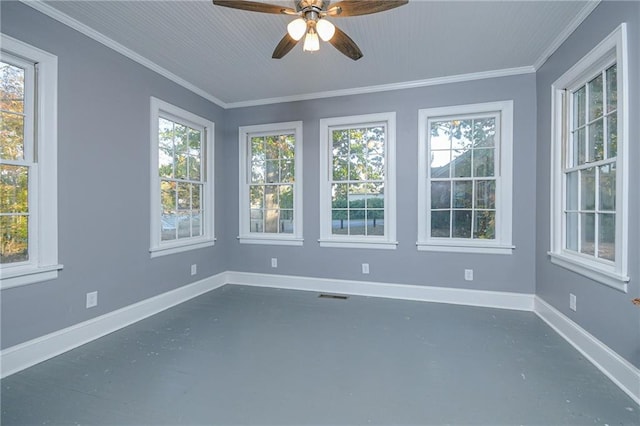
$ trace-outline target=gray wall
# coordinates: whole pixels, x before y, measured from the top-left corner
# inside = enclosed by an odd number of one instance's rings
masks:
[[[232,270],[344,279],[530,293],[535,291],[534,247],[535,243],[535,210],[533,206],[535,190],[535,75],[529,74],[516,76],[412,89],[228,110],[226,122],[224,156],[229,160],[225,165],[225,174],[230,179],[224,190],[227,200],[234,200],[227,205],[229,233],[223,243],[228,248],[230,256],[228,267]],[[514,100],[514,182],[513,239],[516,249],[512,255],[417,252],[418,109],[443,106],[495,101]],[[328,248],[319,246],[319,123],[321,118],[389,111],[397,112],[397,237],[399,244],[396,250]],[[235,238],[238,231],[238,126],[286,121],[303,120],[304,166],[303,196],[304,210],[304,247],[269,246],[240,244]],[[474,269],[474,282],[464,281],[464,268]],[[361,275],[361,265],[365,262],[370,264],[370,275]],[[278,257],[278,269],[271,269],[270,257]]]
[[[640,296],[640,288],[638,280],[640,276],[639,251],[640,247],[638,215],[640,188],[640,170],[637,166],[640,150],[639,144],[640,130],[638,118],[640,114],[639,93],[640,70],[639,66],[640,36],[639,32],[640,18],[640,2],[609,2],[600,3],[596,9],[557,51],[537,73],[538,122],[537,127],[538,142],[537,147],[537,217],[536,221],[537,235],[536,250],[537,294],[560,311],[636,366],[640,368],[640,309],[632,305],[630,299]],[[629,274],[631,278],[628,294],[610,288],[552,264],[546,254],[550,247],[550,205],[549,188],[550,182],[551,84],[616,28],[622,22],[628,23],[630,117],[630,171],[629,206],[630,212],[629,225]],[[570,292],[577,296],[577,311],[573,312],[568,308]]]
[[[43,335],[165,292],[226,269],[225,251],[219,246],[151,259],[149,253],[150,129],[150,96],[155,96],[216,122],[216,140],[221,142],[224,110],[102,45],[20,3],[2,1],[1,6],[1,32],[59,56],[58,114],[59,262],[65,265],[56,280],[3,290],[1,296],[1,328],[3,348]],[[99,306],[91,309],[85,309],[85,293],[99,291]],[[224,220],[223,193],[217,192],[217,215]],[[198,273],[194,278],[189,274],[192,262],[198,264]],[[219,154],[216,159],[218,169],[223,170],[225,160]],[[217,236],[224,237],[224,226],[218,225]]]

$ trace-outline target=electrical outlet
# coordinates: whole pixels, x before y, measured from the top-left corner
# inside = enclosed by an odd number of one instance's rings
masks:
[[[271,258],[271,267],[273,268],[277,268],[278,264],[278,259],[276,258]]]
[[[577,303],[577,299],[575,294],[570,293],[569,296],[569,306],[571,310],[575,311],[577,310],[576,303]]]
[[[98,293],[97,291],[93,291],[86,294],[86,308],[89,308],[97,306],[98,302]]]
[[[192,276],[197,274],[197,264],[192,264],[191,267],[191,274]]]
[[[464,272],[464,276],[465,280],[470,281],[474,280],[473,279],[473,270],[471,269],[465,269]]]
[[[369,274],[369,264],[367,263],[363,263],[362,266],[362,274]]]

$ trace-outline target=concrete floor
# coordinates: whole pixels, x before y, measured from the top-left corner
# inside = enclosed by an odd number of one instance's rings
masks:
[[[236,286],[225,286],[88,344],[6,378],[1,382],[2,424],[107,424],[308,425],[430,425],[453,424],[504,425],[640,425],[640,408],[636,404],[533,313],[429,303],[357,297],[342,300],[318,298],[317,293]]]

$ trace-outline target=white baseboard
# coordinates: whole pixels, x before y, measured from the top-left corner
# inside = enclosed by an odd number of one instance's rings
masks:
[[[398,299],[508,309],[534,312],[589,360],[636,402],[640,405],[640,370],[627,361],[539,297],[529,294],[422,286],[349,280],[343,280],[227,271],[92,319],[0,351],[0,377],[5,377],[96,339],[226,284],[243,285]]]
[[[535,300],[534,311],[537,315],[581,353],[587,359],[608,377],[637,403],[640,405],[640,370],[619,355],[563,314],[536,295]]]
[[[299,276],[264,274],[227,271],[228,284],[232,284],[333,293],[408,300],[497,308],[527,311],[532,311],[534,306],[534,295],[530,294],[462,289],[361,281],[303,277]]]
[[[5,377],[70,350],[141,320],[221,286],[227,282],[226,273],[221,273],[216,275],[139,302],[69,327],[23,343],[8,348],[0,352],[0,377]]]

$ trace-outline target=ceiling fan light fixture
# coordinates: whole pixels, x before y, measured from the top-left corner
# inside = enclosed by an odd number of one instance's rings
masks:
[[[312,27],[307,33],[305,39],[303,47],[303,51],[314,52],[319,50],[319,40],[318,35]]]
[[[335,32],[335,26],[329,21],[325,19],[319,19],[316,25],[317,32],[319,36],[323,41],[328,42],[334,36]]]
[[[303,37],[307,31],[307,25],[306,21],[302,18],[298,18],[289,23],[287,27],[287,31],[293,40],[298,41]]]

